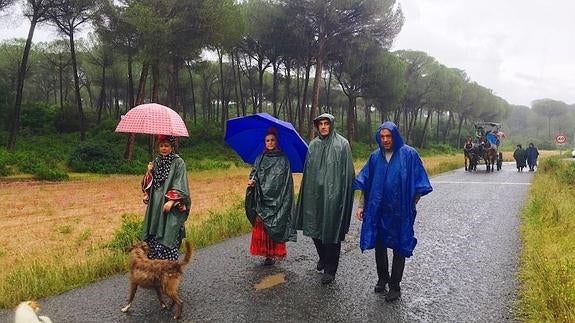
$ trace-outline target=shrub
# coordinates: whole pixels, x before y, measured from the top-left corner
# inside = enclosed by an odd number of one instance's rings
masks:
[[[122,217],[122,223],[120,229],[116,231],[112,240],[108,243],[106,245],[107,248],[125,251],[132,245],[140,239],[140,234],[142,231],[143,223],[140,217],[136,215],[132,214],[124,214]]]
[[[46,167],[48,166],[41,166],[43,167],[38,167],[34,173],[34,177],[39,180],[54,181],[61,181],[68,180],[69,178],[68,174],[64,171],[56,168]]]
[[[35,103],[22,106],[21,123],[21,133],[40,134],[54,133],[55,130],[54,123],[57,112],[55,106],[44,103]]]
[[[570,162],[562,168],[558,175],[559,179],[563,182],[569,185],[575,185],[575,163]]]
[[[32,174],[36,173],[36,171],[45,166],[45,159],[38,154],[33,151],[18,151],[14,153],[14,162],[19,171],[23,173]]]
[[[113,146],[107,143],[95,142],[87,142],[80,145],[71,153],[68,164],[71,169],[77,172],[109,173],[116,173],[122,164],[123,158],[121,153],[115,150]]]
[[[552,157],[550,158],[546,158],[542,160],[539,164],[538,169],[544,172],[554,172],[558,171],[561,167],[562,163],[560,159]]]
[[[70,107],[66,107],[63,111],[58,111],[54,118],[54,126],[59,133],[68,133],[79,132],[81,129],[81,117],[78,111]]]
[[[4,148],[0,148],[0,176],[6,176],[11,175],[11,171],[9,167],[10,163],[11,165],[10,154]]]

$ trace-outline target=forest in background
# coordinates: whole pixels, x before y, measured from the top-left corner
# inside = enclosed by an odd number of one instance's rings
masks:
[[[189,0],[125,0],[121,1],[51,0],[0,0],[0,10],[16,5],[31,23],[29,37],[0,42],[0,139],[3,147],[0,155],[35,147],[24,143],[38,137],[56,138],[74,133],[82,145],[91,145],[93,150],[105,142],[123,146],[124,137],[109,135],[122,114],[140,103],[155,102],[169,106],[178,112],[195,134],[189,146],[205,140],[221,144],[227,118],[264,111],[293,123],[305,139],[313,136],[310,119],[324,111],[336,115],[337,130],[348,138],[356,147],[373,142],[373,131],[382,120],[392,120],[399,125],[406,142],[418,148],[441,146],[460,148],[464,137],[473,134],[473,123],[481,121],[501,122],[507,137],[503,142],[504,149],[511,149],[517,143],[533,142],[541,148],[553,150],[555,134],[562,133],[574,141],[575,105],[547,98],[534,101],[530,107],[511,105],[493,91],[471,80],[462,69],[445,66],[424,52],[413,50],[390,51],[392,42],[401,31],[404,19],[403,12],[394,0],[359,0],[337,1],[313,0]],[[38,24],[58,30],[62,38],[49,42],[34,42],[33,31]],[[123,158],[132,159],[133,141],[127,141]],[[92,29],[88,37],[78,39],[79,30]]]

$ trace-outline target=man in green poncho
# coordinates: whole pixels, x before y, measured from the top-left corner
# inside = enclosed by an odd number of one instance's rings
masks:
[[[325,113],[314,119],[314,126],[319,135],[310,142],[305,164],[296,211],[296,229],[303,230],[303,234],[313,239],[319,258],[316,269],[323,272],[321,280],[322,284],[328,284],[333,281],[338,267],[341,247],[341,243],[349,229],[353,200],[353,194],[352,185],[355,175],[350,145],[344,137],[336,133],[334,123],[335,119],[333,115]]]

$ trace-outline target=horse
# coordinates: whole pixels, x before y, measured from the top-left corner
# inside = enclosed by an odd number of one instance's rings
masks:
[[[482,145],[478,143],[474,143],[470,149],[468,150],[469,158],[469,164],[468,171],[476,171],[480,160],[483,156],[484,154],[484,150],[483,145]]]
[[[488,172],[492,172],[495,170],[495,166],[498,156],[497,148],[488,141],[486,140],[481,143],[483,147],[483,155],[482,155],[486,165],[486,171]]]

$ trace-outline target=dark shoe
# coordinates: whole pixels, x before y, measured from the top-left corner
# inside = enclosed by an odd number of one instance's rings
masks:
[[[275,264],[276,260],[273,258],[266,258],[263,263],[264,266],[270,266]]]
[[[386,284],[384,281],[380,280],[379,279],[376,285],[375,284],[374,291],[375,293],[379,293],[386,294],[387,292]]]
[[[385,297],[385,301],[388,302],[392,302],[397,300],[401,296],[401,292],[399,289],[395,289],[391,288],[390,289],[386,295]]]
[[[328,273],[324,273],[321,278],[321,283],[325,285],[328,284],[329,284],[334,281],[335,277],[334,275]]]
[[[316,268],[317,271],[323,271],[325,267],[325,263],[321,260],[320,259],[317,263]]]

